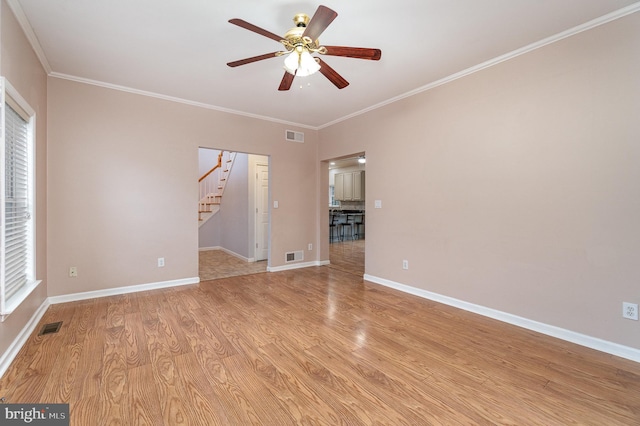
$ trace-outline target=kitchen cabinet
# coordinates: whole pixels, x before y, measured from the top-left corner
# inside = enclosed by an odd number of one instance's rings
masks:
[[[364,176],[364,171],[360,170],[360,171],[337,173],[334,178],[335,194],[334,196],[337,201],[362,201],[365,199]]]
[[[334,199],[337,201],[343,201],[344,199],[344,174],[342,173],[337,173],[334,177]]]
[[[364,171],[358,171],[352,173],[353,179],[353,191],[352,200],[357,201],[361,201],[365,200],[365,186]]]
[[[343,185],[344,183],[343,192],[343,196],[344,194],[343,200],[353,200],[353,175],[350,171],[349,173],[343,173],[344,178],[343,179]]]

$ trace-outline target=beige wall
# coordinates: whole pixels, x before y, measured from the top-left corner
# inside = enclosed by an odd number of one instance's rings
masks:
[[[36,112],[36,231],[37,235],[36,248],[36,278],[43,281],[26,300],[4,322],[0,323],[0,355],[6,351],[45,300],[47,296],[47,238],[47,193],[46,181],[47,171],[46,159],[47,155],[47,139],[46,135],[47,121],[46,74],[5,1],[1,1],[0,6],[1,23],[0,34],[1,49],[0,56],[0,74],[5,77]]]
[[[640,14],[636,13],[423,93],[321,130],[319,161],[366,150],[367,162],[366,204],[367,212],[366,274],[640,349],[640,323],[621,318],[622,301],[640,303],[640,189]],[[383,200],[383,209],[373,209],[375,199]],[[402,259],[409,260],[410,270],[402,270]]]
[[[317,161],[317,132],[304,129],[293,129],[305,132],[305,144],[285,142],[284,133],[288,126],[55,78],[49,78],[49,256],[50,296],[198,277],[198,230],[197,213],[198,147],[218,148],[271,156],[271,187],[273,200],[279,200],[279,208],[272,211],[271,267],[284,265],[285,251],[306,249],[308,243],[316,243],[316,201],[318,184],[313,170]],[[70,265],[78,268],[78,278],[67,277]],[[156,261],[157,257],[165,257],[166,266],[158,269]],[[306,251],[304,260],[317,259],[317,253]]]

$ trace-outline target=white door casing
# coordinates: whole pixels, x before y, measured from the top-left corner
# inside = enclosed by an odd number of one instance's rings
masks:
[[[256,166],[256,188],[255,193],[256,216],[255,229],[256,235],[255,242],[256,240],[255,260],[258,261],[268,259],[269,217],[269,196],[268,185],[269,181],[268,172],[268,164],[258,163]]]

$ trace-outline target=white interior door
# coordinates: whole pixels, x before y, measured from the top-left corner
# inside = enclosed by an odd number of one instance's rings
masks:
[[[256,244],[255,261],[266,260],[268,257],[268,241],[269,219],[268,174],[268,165],[259,163],[256,166],[256,210],[256,222],[255,226],[256,234]]]

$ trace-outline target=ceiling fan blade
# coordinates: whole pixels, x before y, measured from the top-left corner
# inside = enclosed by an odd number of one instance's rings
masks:
[[[253,57],[243,59],[227,63],[228,67],[235,67],[255,62],[262,60],[271,58],[276,57],[277,52],[271,52],[273,53],[269,53]]]
[[[319,62],[321,67],[319,71],[338,88],[342,89],[349,85],[349,82],[347,81],[332,68],[318,57]]]
[[[338,46],[324,46],[327,50],[326,55],[337,56],[349,57],[354,58],[372,60],[380,60],[381,56],[381,49],[365,48],[350,47]]]
[[[330,8],[320,5],[309,22],[302,36],[310,37],[314,42],[320,35],[338,15],[338,14]]]
[[[280,85],[278,89],[280,91],[286,91],[290,89],[292,85],[295,76],[285,71],[283,78]]]
[[[234,18],[229,20],[228,22],[248,30],[272,39],[279,42],[283,39],[283,37],[249,23],[241,19]]]

